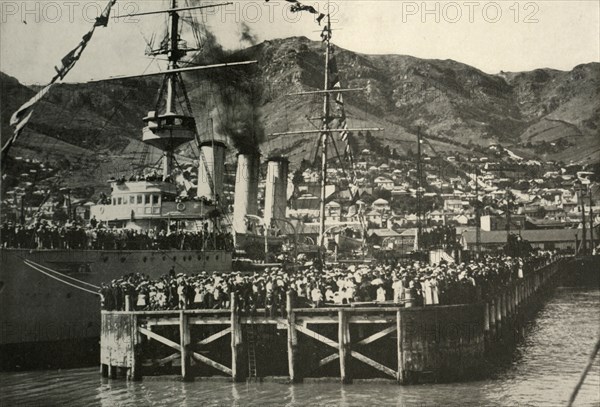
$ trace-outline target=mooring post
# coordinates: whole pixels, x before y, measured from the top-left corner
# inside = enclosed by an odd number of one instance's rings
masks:
[[[231,345],[232,359],[231,363],[232,379],[237,382],[242,380],[242,375],[240,367],[240,359],[243,342],[242,337],[242,330],[237,311],[237,299],[235,293],[231,293],[230,297],[231,311]]]
[[[297,332],[295,326],[295,316],[293,308],[293,299],[292,292],[290,289],[287,293],[287,300],[286,307],[288,323],[288,344],[288,370],[291,383],[298,382],[300,378],[297,373],[296,364],[298,352],[298,345]]]
[[[402,316],[401,310],[399,308],[396,314],[397,332],[397,380],[399,384],[404,383],[404,366],[403,343]]]
[[[181,361],[181,372],[182,380],[187,381],[191,380],[191,360],[190,345],[191,341],[189,323],[189,317],[184,310],[180,310],[180,319],[179,323],[180,333]]]
[[[342,308],[338,312],[338,344],[339,348],[340,370],[340,378],[342,383],[349,383],[350,379],[347,372],[347,364],[348,354],[350,350],[350,344],[349,331],[347,325],[348,322],[346,313]]]

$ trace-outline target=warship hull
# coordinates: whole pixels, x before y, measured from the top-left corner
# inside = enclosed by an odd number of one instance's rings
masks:
[[[47,350],[60,349],[50,344],[64,343],[97,344],[100,332],[100,298],[93,287],[81,282],[98,286],[129,273],[145,273],[154,279],[166,273],[174,266],[177,273],[194,273],[202,271],[231,271],[232,253],[223,251],[139,250],[131,251],[57,250],[30,250],[1,248],[0,253],[0,345],[3,368],[17,349],[28,351],[36,347]],[[53,273],[39,266],[37,270],[26,264],[30,262],[49,268]],[[61,359],[57,354],[52,359]]]

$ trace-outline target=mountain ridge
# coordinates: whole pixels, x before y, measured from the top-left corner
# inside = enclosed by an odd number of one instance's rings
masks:
[[[525,157],[587,163],[597,161],[600,150],[598,131],[600,124],[600,63],[579,64],[570,71],[542,68],[529,71],[488,74],[474,67],[449,59],[425,59],[399,54],[372,55],[353,52],[336,46],[334,49],[343,88],[366,88],[365,92],[344,96],[350,127],[384,127],[385,131],[372,134],[375,138],[400,152],[415,151],[417,127],[441,151],[466,151],[498,143]],[[142,154],[141,138],[142,118],[153,107],[160,82],[154,79],[131,79],[93,84],[58,84],[37,107],[30,124],[15,146],[15,152],[24,156],[37,154],[26,139],[33,134],[37,145],[61,143],[62,155],[72,144],[79,153],[84,149],[95,168],[103,167],[102,175],[113,167],[127,167]],[[255,59],[259,62],[252,72],[252,78],[264,84],[259,109],[266,134],[312,128],[306,117],[318,112],[318,102],[286,95],[294,92],[321,89],[324,82],[322,44],[302,36],[266,41],[233,53],[228,57],[233,60]],[[1,125],[3,144],[11,132],[8,121],[12,112],[33,95],[34,91],[6,74],[0,73]],[[268,137],[260,144],[263,155],[284,153],[291,155],[293,165],[310,156],[315,144],[313,135],[290,140],[279,137]],[[185,74],[184,79],[192,81],[188,88],[194,108],[207,106],[205,82],[199,74]],[[99,153],[116,159],[107,165],[96,161]],[[196,118],[203,128],[209,112],[199,112]],[[365,141],[354,135],[355,146],[363,146]],[[152,158],[159,158],[158,151],[151,150]]]

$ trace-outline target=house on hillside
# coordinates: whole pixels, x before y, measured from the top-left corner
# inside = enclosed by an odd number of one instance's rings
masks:
[[[452,211],[457,212],[467,208],[469,206],[468,202],[458,199],[448,199],[444,201],[444,210]]]
[[[379,198],[372,203],[371,207],[372,209],[381,213],[386,213],[390,211],[390,205],[388,201],[382,198]]]
[[[375,177],[374,183],[378,188],[387,189],[385,190],[390,190],[390,191],[394,189],[394,182],[388,178],[380,176],[376,178]]]
[[[340,204],[334,201],[330,201],[332,202],[328,202],[325,206],[325,220],[328,221],[335,221],[340,222],[341,220],[341,216],[342,208]]]
[[[376,210],[372,210],[365,214],[365,218],[367,222],[381,228],[384,223],[384,217],[383,212],[380,212]]]
[[[450,213],[446,212],[442,210],[435,210],[426,214],[426,218],[430,220],[432,224],[434,224],[441,225],[441,224],[445,225],[447,221],[450,214]]]

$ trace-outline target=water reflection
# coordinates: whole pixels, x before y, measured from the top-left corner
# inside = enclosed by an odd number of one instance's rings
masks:
[[[287,399],[288,397],[288,402],[286,403],[286,407],[291,407],[296,405],[296,385],[294,384],[290,384],[288,388],[288,394]]]

